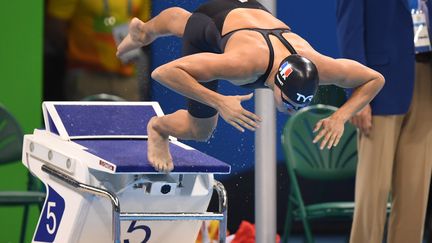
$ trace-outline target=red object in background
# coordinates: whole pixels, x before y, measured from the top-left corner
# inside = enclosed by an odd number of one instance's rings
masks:
[[[235,237],[231,243],[255,243],[255,226],[249,222],[247,221],[242,221],[235,235]],[[276,241],[274,242],[279,243],[280,241],[280,236],[278,235],[276,235]]]

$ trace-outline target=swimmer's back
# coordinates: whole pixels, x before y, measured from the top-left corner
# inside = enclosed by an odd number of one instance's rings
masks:
[[[255,9],[248,9],[238,8],[240,9],[235,9],[230,12],[227,16],[222,30],[222,35],[238,29],[250,28],[267,29],[290,29],[286,24],[279,20],[269,13],[261,10]]]
[[[284,23],[273,16],[271,14],[265,7],[255,0],[239,1],[241,0],[210,0],[199,7],[195,12],[204,14],[208,16],[212,19],[220,33],[223,35],[231,31],[243,28],[259,28],[263,29],[284,28],[289,28]]]

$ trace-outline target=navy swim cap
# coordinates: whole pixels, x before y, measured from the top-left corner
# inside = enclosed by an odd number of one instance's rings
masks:
[[[275,85],[280,88],[282,93],[286,95],[288,99],[284,98],[281,94],[282,101],[294,110],[298,110],[308,105],[314,96],[318,88],[319,82],[319,78],[318,71],[314,63],[308,59],[297,54],[293,54],[283,59],[275,76]]]

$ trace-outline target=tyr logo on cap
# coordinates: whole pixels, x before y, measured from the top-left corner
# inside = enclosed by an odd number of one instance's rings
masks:
[[[307,96],[303,95],[299,93],[295,93],[297,94],[297,101],[299,101],[304,102],[302,103],[309,101],[310,103],[313,97],[314,97],[313,95]]]
[[[291,64],[288,63],[288,62],[284,62],[286,63],[283,63],[279,69],[279,72],[283,79],[285,80],[293,71]]]

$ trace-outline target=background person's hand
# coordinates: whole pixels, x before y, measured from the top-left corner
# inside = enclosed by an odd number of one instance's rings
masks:
[[[313,143],[317,143],[318,141],[322,139],[320,146],[320,150],[327,146],[327,149],[329,149],[333,146],[337,146],[343,134],[344,130],[344,125],[345,121],[341,119],[337,118],[332,115],[332,116],[328,117],[317,122],[314,129],[314,133],[318,132],[313,141]]]
[[[370,105],[368,105],[366,106],[354,116],[350,119],[351,123],[355,126],[360,129],[361,133],[362,133],[366,136],[369,136],[370,132],[372,128],[372,113]]]
[[[233,126],[240,131],[244,133],[244,128],[254,131],[258,127],[261,120],[258,116],[251,112],[246,110],[241,106],[241,102],[251,99],[253,97],[253,93],[248,95],[224,96],[222,100],[218,105],[217,109],[221,117],[228,123]]]

